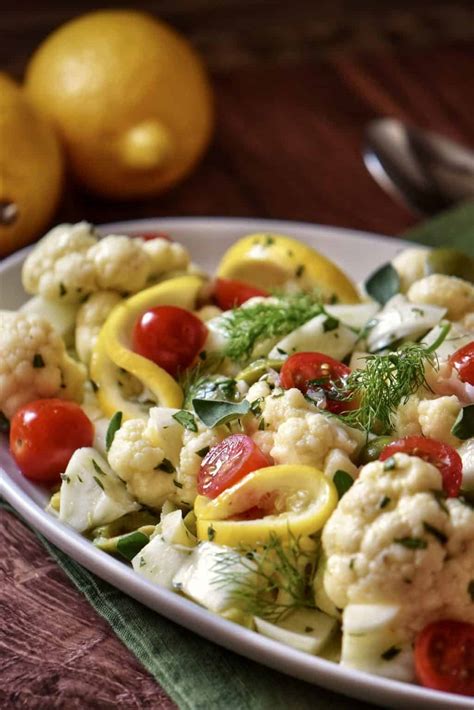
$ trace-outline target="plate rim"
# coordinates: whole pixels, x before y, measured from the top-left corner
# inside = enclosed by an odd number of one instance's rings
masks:
[[[9,475],[7,470],[10,458],[4,446],[0,450],[0,493],[22,517],[48,540],[90,571],[145,605],[190,630],[226,648],[276,670],[347,696],[392,707],[407,707],[406,703],[411,701],[421,708],[455,708],[472,709],[472,703],[467,697],[428,689],[415,685],[347,668],[328,660],[299,651],[236,624],[208,611],[191,600],[184,598],[141,577],[120,561],[93,547],[86,539],[42,509]],[[243,228],[243,230],[268,229],[290,230],[296,228],[325,233],[334,237],[341,235],[402,247],[411,243],[398,238],[357,230],[305,222],[246,217],[163,217],[116,221],[97,225],[99,231],[135,229],[135,225],[147,225],[203,228],[211,223],[215,226]],[[0,273],[16,267],[35,245],[30,245],[1,260]]]

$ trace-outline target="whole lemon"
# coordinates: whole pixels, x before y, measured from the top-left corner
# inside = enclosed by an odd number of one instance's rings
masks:
[[[26,97],[18,85],[5,74],[0,74],[0,257],[33,241],[49,223],[57,206],[62,186],[63,160],[58,140],[51,125],[35,108]]]
[[[200,60],[187,41],[168,26],[146,14],[133,11],[108,10],[89,13],[67,23],[49,36],[34,54],[27,69],[25,89],[37,107],[53,120],[63,140],[73,173],[90,190],[108,197],[133,198],[157,193],[172,185],[190,171],[208,144],[213,126],[213,102],[208,80]]]

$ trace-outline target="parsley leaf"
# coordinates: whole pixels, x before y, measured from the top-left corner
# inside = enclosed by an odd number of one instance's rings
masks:
[[[181,410],[172,415],[172,416],[182,427],[190,431],[197,432],[198,430],[196,422],[194,417],[192,413],[185,410]]]

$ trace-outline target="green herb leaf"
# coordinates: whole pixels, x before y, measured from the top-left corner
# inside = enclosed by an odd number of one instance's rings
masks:
[[[382,509],[385,508],[390,502],[391,501],[390,497],[386,496],[384,496],[381,501],[379,506],[381,510]]]
[[[10,423],[9,421],[2,411],[0,411],[0,433],[3,433],[8,434],[10,430]]]
[[[196,454],[202,458],[203,458],[206,456],[210,449],[210,446],[207,446],[203,448],[196,452]]]
[[[186,429],[194,432],[198,431],[197,425],[194,417],[192,413],[188,411],[184,410],[180,410],[171,416]]]
[[[394,542],[404,546],[409,549],[427,549],[427,542],[421,538],[407,537],[401,538],[395,538]]]
[[[146,534],[136,531],[120,537],[117,542],[117,550],[120,555],[129,561],[131,561],[145,545],[150,541]],[[140,566],[142,566],[140,559]]]
[[[41,368],[45,367],[45,363],[43,358],[41,354],[37,353],[33,356],[33,360],[32,363],[34,368]]]
[[[106,476],[106,474],[95,460],[96,459],[91,459],[93,467],[98,474],[102,476]]]
[[[61,298],[67,294],[67,290],[65,286],[61,281],[59,284],[59,294]]]
[[[346,471],[342,470],[337,470],[333,477],[333,482],[336,487],[338,494],[340,500],[346,492],[350,489],[354,482],[353,478]]]
[[[176,473],[176,469],[172,463],[173,462],[169,461],[166,457],[161,462],[156,468],[161,470],[167,473],[172,474]]]
[[[334,330],[338,328],[339,326],[339,320],[331,316],[328,316],[323,323],[323,331],[325,332],[329,332]]]
[[[250,411],[250,404],[246,399],[238,403],[233,403],[225,401],[200,399],[193,399],[193,407],[200,420],[207,426],[211,428],[228,423],[246,414]]]
[[[368,294],[376,301],[383,306],[396,294],[400,292],[400,279],[397,272],[391,263],[387,263],[374,272],[365,283],[365,287]]]
[[[394,646],[391,647],[381,654],[382,659],[387,661],[391,660],[397,656],[398,656],[401,651],[402,650]]]
[[[105,439],[106,447],[106,451],[109,451],[115,436],[116,432],[120,429],[122,422],[123,415],[121,411],[117,411],[110,420],[107,430]]]
[[[214,540],[215,536],[215,530],[211,524],[208,528],[207,532],[208,540],[212,542]]]
[[[468,439],[474,436],[474,403],[461,409],[451,429],[452,434],[462,440]]]
[[[93,475],[93,479],[99,487],[103,490],[105,490],[102,482],[98,477],[94,476]]]
[[[448,540],[448,536],[443,532],[434,526],[427,522],[423,520],[423,526],[426,532],[432,535],[442,544],[446,544]]]

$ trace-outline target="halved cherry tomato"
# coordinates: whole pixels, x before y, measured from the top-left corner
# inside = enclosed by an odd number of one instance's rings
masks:
[[[133,237],[137,237],[141,238],[146,241],[149,241],[158,238],[164,239],[171,242],[173,241],[171,237],[167,234],[163,232],[155,231],[147,231],[143,232],[128,232],[128,236]]]
[[[474,342],[471,342],[462,347],[450,356],[449,362],[458,373],[460,381],[473,385],[474,385]]]
[[[346,365],[325,354],[317,352],[301,352],[290,356],[284,363],[280,373],[280,384],[284,389],[297,388],[304,394],[312,395],[315,400],[319,400],[318,405],[338,415],[355,407],[355,403],[339,393],[338,389],[348,377],[351,371]]]
[[[175,306],[158,306],[148,310],[137,319],[132,332],[132,347],[135,352],[151,360],[168,372],[171,376],[176,376],[191,365],[201,350],[207,336],[207,329],[203,322],[189,311]]]
[[[222,491],[236,483],[249,473],[258,469],[271,465],[269,458],[262,452],[254,441],[248,435],[236,434],[225,438],[222,442],[211,448],[202,461],[197,480],[197,487],[198,493],[212,499],[218,496]]]
[[[474,624],[452,620],[440,620],[430,624],[421,631],[416,638],[414,651],[415,669],[419,681],[428,688],[470,696],[474,696]]]
[[[52,485],[60,480],[60,475],[66,468],[70,458],[77,448],[93,446],[94,426],[77,403],[56,399],[43,399],[31,402],[20,408],[12,418],[10,430],[10,450],[19,468],[26,478],[48,485]]]
[[[229,310],[241,305],[251,298],[259,296],[264,297],[270,296],[268,291],[253,286],[236,280],[217,278],[215,284],[214,295],[214,299],[217,305],[223,310]]]
[[[462,461],[457,451],[450,446],[430,438],[419,436],[411,436],[393,441],[384,448],[379,456],[379,460],[383,461],[397,453],[404,453],[421,458],[438,468],[442,477],[443,488],[448,497],[454,497],[458,496],[462,481]]]

